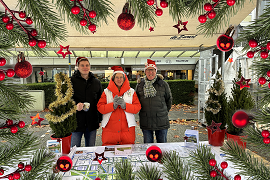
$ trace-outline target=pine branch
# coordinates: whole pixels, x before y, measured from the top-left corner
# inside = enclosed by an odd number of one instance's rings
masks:
[[[123,180],[134,180],[136,175],[132,174],[133,169],[130,162],[126,159],[123,159],[119,162],[115,163],[115,167],[116,179]]]
[[[260,180],[264,180],[269,179],[270,175],[270,169],[269,169],[264,165],[262,161],[260,161],[256,158],[252,157],[252,156],[249,152],[245,152],[245,150],[239,146],[236,142],[232,141],[227,141],[221,148],[226,154],[229,157],[225,158],[227,159],[235,164],[235,168],[240,170],[239,174],[252,177],[253,179]]]
[[[170,180],[193,180],[194,178],[191,174],[191,169],[189,165],[189,164],[183,162],[183,161],[179,155],[179,154],[174,151],[170,151],[172,152],[166,152],[163,156],[161,160],[161,161],[163,164],[163,171],[166,175],[166,177]]]
[[[162,173],[157,167],[152,165],[151,163],[151,165],[143,164],[139,169],[137,173],[138,178],[142,180],[156,180],[160,179],[160,178],[162,174]]]
[[[267,104],[267,105],[266,105],[262,107],[256,111],[256,115],[254,121],[255,121],[259,124],[263,125],[265,127],[270,127],[270,108],[267,106],[269,104],[269,100]],[[268,93],[268,97],[269,99],[269,95]]]

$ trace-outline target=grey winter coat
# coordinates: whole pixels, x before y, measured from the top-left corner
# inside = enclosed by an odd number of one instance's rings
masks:
[[[140,120],[140,128],[146,130],[159,130],[168,129],[170,126],[169,122],[168,113],[171,107],[172,101],[172,97],[170,89],[168,83],[163,80],[163,76],[161,75],[157,75],[157,79],[153,84],[153,85],[157,92],[155,97],[149,98],[145,98],[144,96],[144,92],[143,88],[145,83],[143,78],[139,79],[137,85],[135,89],[138,97],[141,104],[141,109],[139,114]]]

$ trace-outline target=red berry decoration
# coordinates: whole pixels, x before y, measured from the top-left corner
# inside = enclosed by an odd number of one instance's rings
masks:
[[[249,122],[249,118],[247,114],[243,111],[239,110],[240,111],[235,112],[232,117],[232,122],[235,127],[240,128],[244,128]]]
[[[3,71],[0,71],[0,81],[4,80],[5,79],[5,75]]]
[[[214,170],[213,169],[210,173],[211,178],[212,177],[216,177],[217,176],[217,172]]]
[[[247,55],[249,58],[253,58],[254,56],[254,52],[253,51],[249,51],[248,50]]]
[[[222,162],[220,166],[221,166],[222,169],[226,169],[228,167],[228,163],[224,161],[225,162]]]
[[[8,180],[14,180],[14,178],[12,174],[8,175]]]
[[[33,22],[31,18],[29,17],[27,18],[26,18],[25,22],[29,25],[31,25]]]
[[[96,30],[96,25],[94,24],[90,24],[88,27],[88,28],[91,32]]]
[[[36,40],[34,39],[30,39],[29,41],[29,45],[33,47],[34,46],[36,45]]]
[[[269,144],[270,142],[270,138],[268,137],[267,137],[263,139],[263,141],[265,144]]]
[[[211,11],[213,7],[212,6],[210,3],[206,3],[204,6],[204,10],[209,11]]]
[[[253,48],[257,47],[258,44],[256,40],[252,39],[249,41],[249,45],[252,49]]]
[[[86,26],[87,24],[87,20],[85,19],[81,19],[80,22],[81,27],[82,26]]]
[[[0,169],[0,176],[4,174],[4,170],[2,169]]]
[[[227,0],[227,4],[230,6],[233,6],[235,4],[235,0]]]
[[[12,22],[10,22],[6,24],[6,29],[11,30],[15,27],[14,26]]]
[[[21,128],[25,127],[25,122],[23,121],[19,121],[18,126],[19,124],[20,129]]]
[[[20,179],[20,177],[21,177],[19,172],[15,172],[13,175],[14,179]]]
[[[41,48],[45,48],[46,46],[46,41],[45,40],[42,40],[38,41],[38,46]]]
[[[198,18],[198,21],[201,23],[205,23],[207,19],[208,18],[204,15],[200,15]]]
[[[8,23],[10,19],[8,16],[4,16],[3,15],[2,20],[4,23]]]
[[[96,12],[93,10],[89,12],[89,17],[91,18],[95,18],[96,16]]]
[[[0,58],[0,66],[4,66],[6,63],[6,59],[4,58]]]
[[[6,122],[6,125],[10,126],[13,125],[13,120],[8,119]]]
[[[268,130],[263,130],[261,134],[264,138],[268,137],[270,134]]]
[[[268,83],[268,87],[270,88],[270,83]]]
[[[23,169],[24,167],[24,163],[20,162],[18,165],[19,170],[20,169]]]
[[[208,15],[209,18],[211,19],[215,18],[216,14],[217,13],[213,10],[211,10]]]
[[[155,12],[155,13],[157,16],[161,16],[163,14],[163,10],[158,8],[157,8]]]
[[[29,171],[27,172],[31,171],[32,167],[31,165],[26,165],[25,167],[25,171]]]
[[[129,13],[121,13],[118,17],[117,22],[118,26],[123,30],[129,30],[133,28],[135,24],[135,20],[133,15]]]
[[[38,34],[36,29],[32,29],[30,33],[31,33],[32,36],[37,36]]]
[[[98,177],[96,178],[94,179],[96,180],[100,180],[102,179]]]
[[[219,36],[217,40],[217,45],[218,49],[220,49],[222,51],[226,52],[231,50],[234,44],[234,42],[233,38],[225,34],[220,36]]]
[[[71,9],[71,12],[75,15],[80,13],[80,7],[79,7],[75,5],[75,7],[74,5]]]
[[[160,5],[163,9],[164,8],[168,7],[168,2],[167,4],[166,0],[161,0]]]
[[[16,64],[14,69],[17,76],[23,78],[25,78],[29,77],[32,73],[33,69],[31,64],[27,61],[23,61],[19,62]]]
[[[266,46],[267,49],[270,50],[270,42],[268,42]]]
[[[266,79],[264,77],[260,77],[258,80],[259,84],[263,85],[264,84],[266,83]]]
[[[218,0],[211,0],[214,2],[218,2]]]
[[[10,127],[12,128],[10,129],[13,134],[18,132],[18,128],[16,126],[12,126],[14,127]]]
[[[154,146],[150,146],[146,151],[146,156],[148,160],[152,162],[156,162],[160,160],[162,157],[162,153],[161,149],[157,146],[153,145]]]
[[[20,11],[22,12],[19,12],[19,17],[21,18],[25,18],[26,17],[26,13],[24,11]]]
[[[236,175],[234,178],[234,180],[241,180],[241,176],[240,175]]]
[[[154,0],[148,0],[147,3],[149,6],[150,6],[154,4]]]
[[[267,71],[267,76],[270,77],[270,70]]]
[[[260,58],[266,59],[268,56],[268,52],[264,51],[262,51],[260,55],[262,57]]]
[[[211,166],[215,166],[216,164],[216,160],[214,159],[210,159],[209,162],[210,167]]]
[[[9,69],[6,71],[6,75],[9,77],[13,77],[15,75],[15,71],[13,69]]]
[[[57,161],[57,167],[60,171],[65,172],[69,171],[72,167],[72,163],[73,165],[71,158],[68,156],[61,156]]]

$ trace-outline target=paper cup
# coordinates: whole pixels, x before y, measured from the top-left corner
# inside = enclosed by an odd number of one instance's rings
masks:
[[[90,107],[90,103],[85,102],[83,108],[83,110],[87,112],[88,111]]]

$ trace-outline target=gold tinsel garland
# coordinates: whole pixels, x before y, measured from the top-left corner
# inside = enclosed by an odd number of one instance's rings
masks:
[[[211,111],[213,114],[217,114],[221,109],[221,106],[217,100],[214,100],[208,99],[206,102],[207,107],[206,108],[207,111]],[[210,102],[211,103],[218,105],[217,106],[217,108],[216,109],[209,107]]]
[[[67,118],[75,113],[76,113],[77,107],[75,104],[75,102],[71,99],[73,94],[73,90],[70,79],[67,75],[64,74],[64,81],[62,82],[59,74],[56,74],[55,77],[55,81],[57,82],[56,86],[55,93],[58,99],[49,105],[49,110],[52,111],[54,110],[51,108],[55,107],[55,108],[61,105],[65,105],[70,101],[72,102],[73,106],[67,113],[63,114],[59,117],[51,114],[46,114],[45,117],[46,118],[50,121],[54,123],[57,123],[62,122]],[[62,83],[64,83],[65,81],[67,84],[67,86],[68,88],[65,94],[65,96],[61,93],[61,89]],[[64,98],[62,97],[64,96]]]

